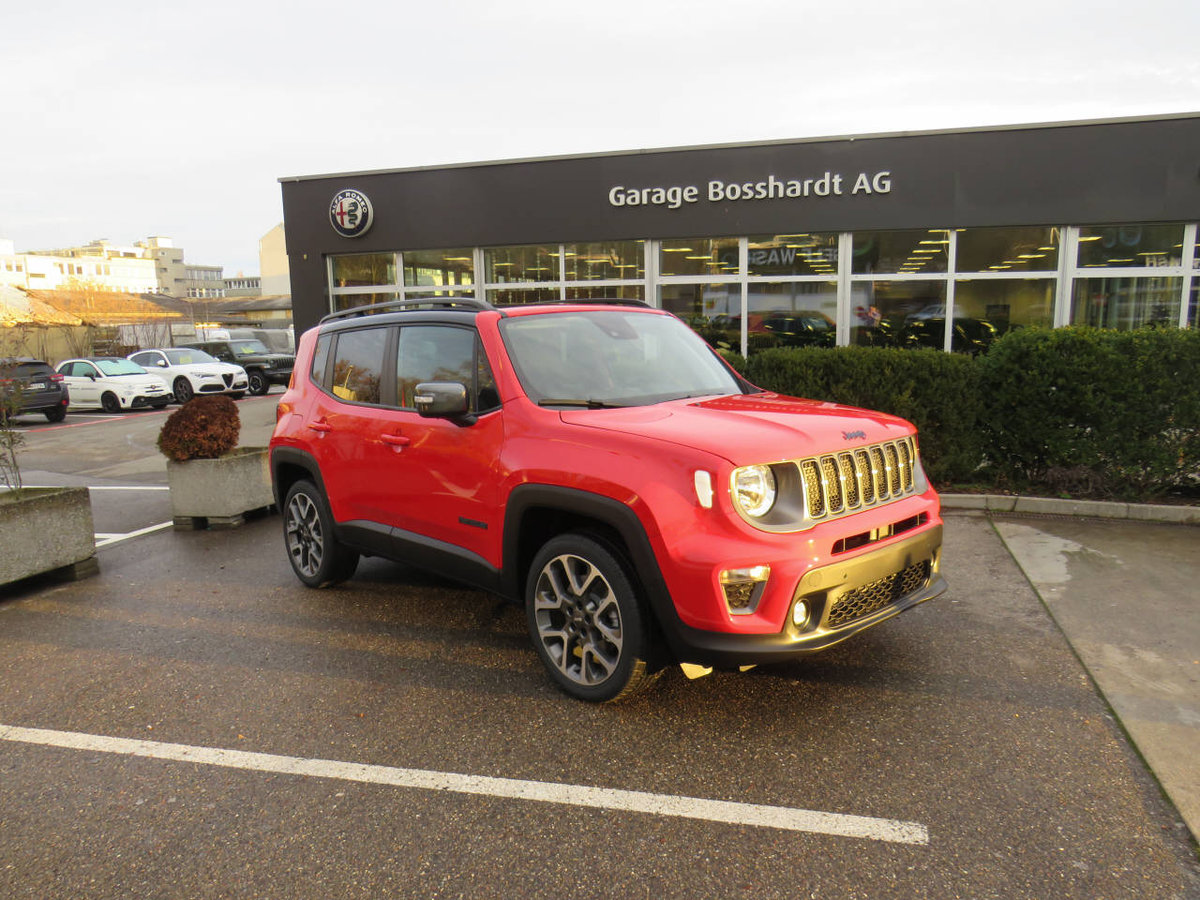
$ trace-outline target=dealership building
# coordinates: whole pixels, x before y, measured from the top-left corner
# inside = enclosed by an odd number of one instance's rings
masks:
[[[746,352],[769,346],[870,344],[975,351],[1011,328],[1079,324],[1124,330],[1150,324],[1197,327],[1197,224],[1200,220],[1200,113],[1143,118],[662,149],[287,178],[281,179],[295,324],[302,331],[331,311],[399,298],[474,297],[497,305],[592,298],[638,299],[678,314],[715,344]]]

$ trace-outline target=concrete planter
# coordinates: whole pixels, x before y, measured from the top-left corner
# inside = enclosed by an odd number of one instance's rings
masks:
[[[86,487],[28,488],[18,492],[0,492],[0,586],[43,573],[54,573],[70,579],[79,579],[96,573],[98,569],[95,553],[94,527],[89,493]]]
[[[191,530],[208,527],[235,527],[242,524],[246,513],[267,509],[274,504],[269,471],[267,447],[239,448],[220,458],[181,461],[167,460],[167,471],[173,520],[176,530]]]

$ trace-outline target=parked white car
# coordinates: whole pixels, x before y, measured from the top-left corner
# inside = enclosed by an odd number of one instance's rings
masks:
[[[163,409],[171,400],[170,390],[161,377],[149,373],[139,365],[127,359],[112,357],[92,357],[64,360],[55,368],[68,386],[70,397],[70,408],[100,408],[108,412],[150,407]]]
[[[225,393],[236,399],[243,397],[248,389],[247,372],[240,366],[219,361],[205,351],[195,348],[157,348],[142,350],[129,355],[128,359],[142,366],[149,372],[162,378],[169,386],[177,402],[183,404],[196,395]]]

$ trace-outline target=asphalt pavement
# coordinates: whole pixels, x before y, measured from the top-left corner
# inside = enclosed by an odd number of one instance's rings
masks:
[[[283,558],[278,515],[226,531],[172,531],[162,458],[153,447],[161,413],[120,421],[67,418],[70,432],[28,427],[26,482],[92,485],[101,572],[81,582],[28,581],[0,602],[0,897],[595,897],[1200,898],[1197,857],[1200,703],[1200,529],[1131,520],[1009,515],[947,504],[944,570],[952,588],[945,596],[806,661],[688,681],[674,671],[632,703],[598,707],[569,700],[551,688],[527,642],[520,610],[384,561],[366,560],[352,582],[327,592],[302,589]],[[274,397],[241,401],[243,445],[263,444],[273,422]]]

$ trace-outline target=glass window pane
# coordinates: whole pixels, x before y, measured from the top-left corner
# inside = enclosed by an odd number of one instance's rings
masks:
[[[748,275],[755,276],[820,275],[836,276],[838,268],[838,251],[839,235],[835,233],[798,233],[790,234],[750,236],[749,240],[748,259]]]
[[[565,297],[569,300],[594,300],[598,299],[645,300],[645,292],[644,285],[628,285],[567,288]]]
[[[313,381],[328,388],[325,379],[328,357],[332,342],[332,337],[329,333],[319,336],[315,350],[310,375]]]
[[[707,325],[711,319],[723,317],[727,318],[741,316],[741,289],[739,284],[708,284],[704,285],[660,285],[660,307],[673,313],[694,329],[699,329]]]
[[[879,281],[855,283],[852,287],[852,314],[850,339],[852,344],[874,346],[943,347],[944,342],[932,320],[940,319],[944,333],[946,281]]]
[[[389,253],[381,254],[358,254],[332,257],[333,288],[344,287],[387,285],[396,285],[396,265],[395,254]]]
[[[662,240],[660,251],[660,274],[666,276],[679,276],[736,275],[739,271],[739,238],[690,238]]]
[[[1182,287],[1181,278],[1081,278],[1075,280],[1072,301],[1072,323],[1097,327],[1127,330],[1147,325],[1178,325]]]
[[[399,298],[399,294],[392,292],[375,292],[371,293],[345,294],[334,294],[333,299],[333,312],[385,302]]]
[[[1060,231],[1058,227],[1015,227],[1011,228],[975,228],[959,230],[957,234],[956,269],[961,272],[1003,271],[1057,271]]]
[[[485,281],[490,284],[543,282],[559,280],[560,260],[558,245],[529,246],[487,248],[484,252],[485,264]]]
[[[402,256],[404,271],[404,285],[409,286],[439,286],[469,285],[473,284],[474,262],[473,250],[467,248],[460,249],[405,251]]]
[[[1135,267],[1181,265],[1182,256],[1183,224],[1156,225],[1150,224],[1121,225],[1080,227],[1079,234],[1078,266],[1083,267]]]
[[[455,382],[466,386],[469,396],[473,391],[473,379],[476,368],[475,347],[475,333],[472,329],[441,326],[410,326],[401,329],[397,358],[397,388],[400,404],[403,408],[414,408],[414,392],[418,384],[428,382]]]
[[[834,346],[836,342],[837,282],[788,282],[784,283],[754,283],[749,286],[748,352],[775,346]],[[729,329],[738,332],[732,341],[734,347],[740,345],[740,318],[736,318],[728,324]]]
[[[556,288],[536,288],[534,289],[517,289],[501,290],[491,289],[486,292],[487,301],[496,306],[506,306],[539,303],[556,302],[560,300],[560,291]]]
[[[1190,308],[1188,316],[1188,322],[1191,328],[1195,328],[1200,327],[1200,320],[1198,320],[1198,312],[1200,312],[1200,279],[1193,278],[1190,300]]]
[[[389,329],[385,328],[369,328],[339,333],[336,345],[331,389],[334,394],[344,400],[362,403],[377,404],[381,402],[381,377],[383,370],[384,355]]]
[[[565,245],[564,264],[566,280],[595,280],[636,279],[645,277],[644,241],[609,241]]]
[[[852,272],[856,274],[873,274],[877,273],[898,274],[947,272],[948,263],[949,231],[945,229],[856,232],[853,239]]]
[[[956,282],[954,310],[956,327],[960,326],[967,331],[981,334],[986,330],[980,322],[994,327],[997,336],[1015,328],[1036,326],[1052,327],[1056,279],[1005,279],[1001,280],[961,280]]]

